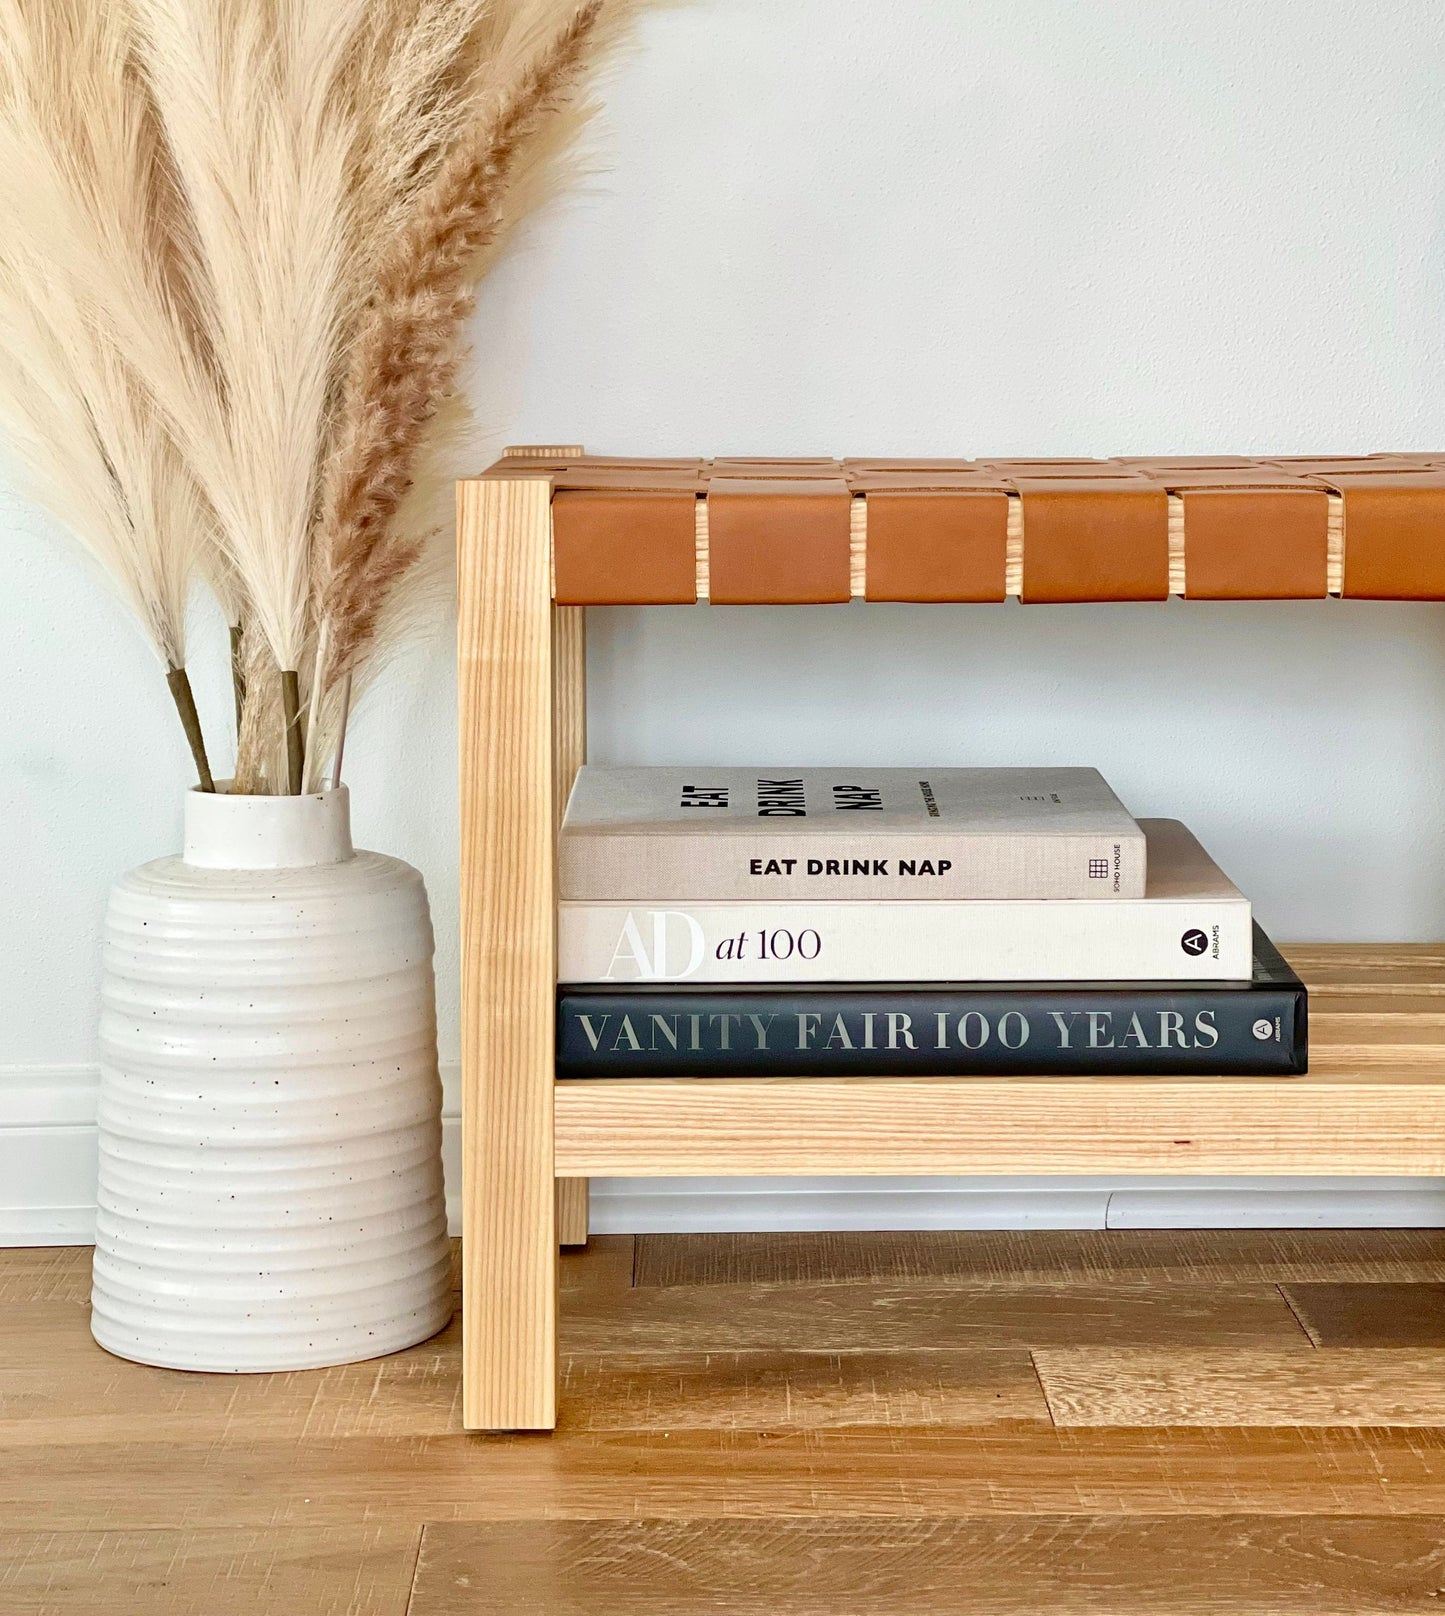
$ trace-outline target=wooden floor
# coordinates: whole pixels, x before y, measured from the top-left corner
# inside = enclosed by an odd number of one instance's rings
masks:
[[[555,1436],[474,1437],[460,1432],[457,1326],[417,1350],[356,1367],[280,1377],[187,1376],[133,1366],[102,1354],[87,1334],[88,1251],[0,1252],[0,1611],[7,1615],[494,1616],[858,1616],[1060,1612],[1121,1616],[1263,1611],[1318,1616],[1445,1611],[1445,1232],[1364,1232],[801,1235],[604,1238],[564,1260],[562,1426]]]

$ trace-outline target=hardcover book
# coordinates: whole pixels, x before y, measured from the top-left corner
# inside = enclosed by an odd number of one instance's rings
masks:
[[[668,903],[968,899],[1132,899],[1145,893],[1145,836],[1097,771],[1089,768],[848,769],[622,767],[588,765],[579,770],[559,837],[559,891],[563,899]]]
[[[1162,983],[999,984],[745,985],[709,990],[667,985],[559,988],[556,1067],[558,1078],[949,1075],[1160,1074],[1300,1075],[1307,1071],[1307,997],[1305,987],[1257,925],[1251,981],[1241,990]]]
[[[1251,906],[1181,823],[1169,820],[1144,820],[1149,866],[1148,895],[1139,899],[844,902],[675,903],[562,901],[558,906],[558,980],[564,982],[640,982],[1155,981],[1248,981],[1251,971]]]

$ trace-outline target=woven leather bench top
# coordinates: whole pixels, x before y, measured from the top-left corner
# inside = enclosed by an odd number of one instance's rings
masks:
[[[982,602],[1017,597],[1026,602],[1306,598],[1445,599],[1445,453],[1334,457],[1159,456],[1109,459],[647,458],[588,456],[568,449],[518,448],[507,452],[483,477],[546,480],[551,486],[553,594],[558,604],[770,604],[875,601]]]

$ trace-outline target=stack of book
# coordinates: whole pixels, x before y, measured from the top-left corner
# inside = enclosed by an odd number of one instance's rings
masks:
[[[1295,1074],[1306,1071],[1305,988],[1252,919],[1251,905],[1178,820],[1133,820],[1096,770],[1080,768],[900,769],[651,768],[586,766],[578,773],[559,839],[558,1077],[1188,1073]]]

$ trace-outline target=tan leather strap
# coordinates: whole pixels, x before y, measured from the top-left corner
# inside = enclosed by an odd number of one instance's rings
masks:
[[[866,599],[873,601],[964,602],[1004,600],[1009,497],[1000,490],[956,489],[945,491],[882,489],[867,494]]]
[[[1169,591],[1168,548],[1168,497],[1164,488],[1142,477],[1100,476],[1077,479],[1014,477],[1022,502],[1023,542],[1022,599],[1027,602],[1056,602],[1165,599]]]
[[[554,599],[560,604],[641,604],[692,603],[696,600],[695,531],[696,496],[688,491],[558,490],[552,500]]]
[[[1343,593],[1346,597],[1392,599],[1445,599],[1445,472],[1427,470],[1413,470],[1390,474],[1369,473],[1323,474],[1317,479],[1343,497],[1344,519]]]
[[[1235,599],[1322,598],[1327,591],[1328,494],[1323,490],[1302,486],[1292,487],[1189,488],[1183,491],[1186,591],[1189,598]]]
[[[742,478],[713,475],[708,484],[709,594],[715,604],[840,602],[850,599],[849,537],[851,495],[841,475],[825,478]]]

